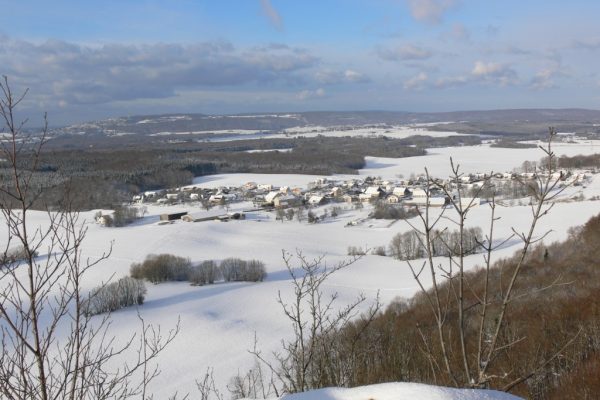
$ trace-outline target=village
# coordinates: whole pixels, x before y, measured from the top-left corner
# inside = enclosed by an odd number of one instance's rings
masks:
[[[184,207],[190,210],[160,213],[160,223],[164,224],[179,220],[190,222],[199,222],[215,220],[223,222],[244,219],[248,213],[275,213],[278,220],[306,219],[309,223],[316,223],[327,217],[327,213],[318,216],[311,210],[318,210],[320,206],[331,205],[335,208],[330,213],[334,216],[342,209],[370,207],[378,212],[370,212],[369,217],[379,219],[405,219],[416,215],[416,208],[428,206],[438,208],[460,203],[463,208],[476,207],[490,201],[493,195],[495,203],[505,206],[525,205],[541,180],[557,181],[556,189],[570,188],[555,201],[574,201],[583,199],[578,187],[584,187],[596,172],[591,170],[558,170],[550,176],[543,172],[509,172],[489,174],[483,173],[466,174],[443,180],[422,175],[392,180],[372,176],[341,179],[337,177],[322,177],[308,183],[306,187],[278,186],[268,183],[248,182],[240,186],[201,187],[197,185],[143,192],[133,197],[129,207],[140,209],[147,205]],[[96,222],[106,226],[107,214],[98,214]],[[351,221],[348,225],[354,225],[358,221]]]

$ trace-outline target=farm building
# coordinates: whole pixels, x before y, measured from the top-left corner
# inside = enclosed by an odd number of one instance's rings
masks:
[[[184,216],[188,214],[187,212],[180,212],[176,213],[169,213],[161,214],[160,216],[160,220],[163,221],[169,221],[178,220],[182,218]]]

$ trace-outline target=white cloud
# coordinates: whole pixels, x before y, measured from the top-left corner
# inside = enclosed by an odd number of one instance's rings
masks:
[[[363,73],[352,70],[345,70],[344,75],[345,79],[349,82],[356,82],[354,83],[362,82],[366,82],[369,80]]]
[[[439,24],[442,20],[445,13],[456,4],[456,0],[408,0],[408,4],[412,17],[418,21],[435,24]]]
[[[260,0],[261,7],[263,12],[268,19],[274,27],[278,30],[283,30],[283,20],[281,16],[277,10],[273,6],[270,0]]]
[[[415,60],[421,60],[429,58],[432,56],[432,53],[428,50],[418,46],[410,44],[405,45],[390,49],[388,48],[382,48],[378,50],[379,57],[385,60],[392,61]]]
[[[516,83],[518,80],[518,76],[515,70],[505,64],[490,62],[476,61],[476,62],[470,74],[476,79],[489,82],[497,83],[503,86]]]
[[[558,60],[552,60],[548,62],[546,66],[537,72],[530,82],[530,88],[534,90],[541,90],[553,88],[557,87],[556,82],[557,78],[566,77],[570,76],[568,69],[563,66],[562,62],[559,58]]]
[[[145,99],[160,99],[174,96],[181,90],[191,90],[196,88],[225,87],[262,84],[267,82],[271,85],[297,84],[303,80],[307,71],[317,65],[318,59],[303,49],[276,46],[236,49],[231,43],[218,41],[189,44],[156,44],[136,45],[114,44],[98,46],[83,45],[55,40],[38,43],[4,37],[0,44],[0,63],[4,72],[16,83],[35,88],[35,92],[27,98],[39,102],[52,102],[63,105],[94,104]]]
[[[309,100],[318,99],[326,97],[326,93],[324,89],[323,88],[319,88],[315,90],[304,90],[296,94],[296,98],[303,101],[305,100]]]
[[[404,88],[408,90],[420,90],[428,79],[427,73],[421,72],[419,74],[409,79],[404,82]]]
[[[554,84],[553,78],[556,72],[548,68],[546,68],[537,72],[535,76],[531,79],[530,87],[535,90],[542,90],[551,88],[555,87],[555,82]]]

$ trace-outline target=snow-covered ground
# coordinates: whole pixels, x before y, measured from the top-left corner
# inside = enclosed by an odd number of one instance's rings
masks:
[[[417,135],[424,135],[434,137],[445,137],[458,135],[462,135],[454,131],[435,131],[427,129],[430,125],[399,126],[376,126],[358,127],[336,128],[317,126],[297,127],[285,129],[282,134],[275,134],[269,137],[314,137],[321,135],[328,137],[344,137],[348,136],[355,137],[376,137],[385,136],[390,138],[401,139]]]
[[[349,389],[339,388],[330,388],[317,390],[293,395],[285,396],[283,400],[363,400],[367,399],[378,400],[415,400],[419,399],[428,400],[516,400],[520,398],[503,392],[487,390],[489,391],[476,390],[456,389],[412,383],[386,383],[384,384],[372,385]]]
[[[82,256],[96,258],[114,242],[112,256],[91,271],[83,285],[89,289],[110,278],[115,279],[128,274],[131,263],[143,260],[148,254],[169,253],[190,258],[194,262],[210,259],[221,260],[230,256],[264,261],[269,275],[263,283],[223,283],[195,288],[186,283],[168,283],[149,286],[146,302],[138,310],[132,308],[114,312],[111,333],[122,339],[138,329],[137,311],[149,322],[167,329],[181,319],[181,332],[159,359],[162,372],[150,388],[158,399],[176,392],[195,392],[195,380],[212,366],[219,387],[224,388],[232,376],[252,366],[253,360],[247,350],[253,347],[255,333],[260,348],[266,353],[279,347],[281,339],[290,336],[291,328],[276,301],[278,292],[289,301],[293,292],[282,258],[282,249],[294,253],[297,249],[310,258],[325,254],[328,264],[346,259],[348,245],[364,247],[387,246],[394,235],[411,229],[405,222],[365,223],[346,228],[347,222],[365,218],[370,209],[356,210],[350,207],[335,218],[313,225],[296,221],[277,222],[273,213],[250,213],[246,220],[225,222],[214,221],[191,223],[180,221],[164,225],[157,224],[160,213],[175,211],[203,213],[201,206],[148,206],[148,216],[132,225],[121,228],[104,228],[92,222],[94,211],[83,213],[88,229]],[[533,149],[494,149],[484,145],[449,149],[435,149],[433,155],[402,159],[369,158],[369,165],[360,174],[394,177],[399,174],[419,173],[426,164],[434,174],[442,175],[447,169],[450,154],[469,171],[509,170],[527,160],[538,160],[541,151]],[[397,297],[411,297],[418,289],[407,265],[388,257],[369,255],[331,277],[324,288],[330,293],[338,292],[340,305],[351,301],[363,292],[371,303],[379,292],[385,305]],[[352,390],[325,390],[308,397],[290,397],[294,399],[396,399],[411,398],[468,399],[469,393],[416,385],[378,385],[372,391]],[[580,225],[600,211],[600,201],[560,202],[540,223],[538,233],[553,229],[546,241],[565,239],[569,227]],[[249,181],[295,186],[314,180],[315,176],[283,175],[231,174],[199,178],[195,184],[205,186],[238,185]],[[518,232],[525,229],[532,214],[529,206],[498,207],[497,237],[499,241],[508,237],[513,226]],[[468,220],[469,226],[480,226],[485,230],[489,223],[489,208],[484,205],[471,210]],[[566,145],[558,144],[556,154],[590,153],[590,144]],[[600,179],[597,175],[582,191],[587,199],[600,192]],[[512,240],[496,253],[496,257],[509,256],[519,247],[518,241]],[[44,213],[30,212],[29,223],[33,226],[44,225],[48,219]],[[467,259],[468,269],[483,261],[479,254]],[[251,204],[237,204],[236,209],[249,209]],[[5,243],[7,234],[4,229],[0,235],[0,242]],[[492,399],[509,397],[486,397]]]
[[[371,138],[384,136],[399,139],[417,135],[424,135],[434,137],[443,137],[459,135],[462,134],[452,131],[434,131],[426,128],[431,125],[423,125],[399,126],[387,127],[389,126],[378,126],[338,128],[315,126],[287,128],[280,132],[272,132],[261,130],[240,129],[222,130],[212,130],[177,132],[172,132],[168,131],[151,134],[150,136],[210,135],[200,141],[227,141],[269,138],[275,139],[280,138],[315,137],[320,135],[328,137],[362,137]],[[144,120],[137,123],[149,123]]]
[[[524,161],[538,161],[545,155],[539,148],[516,149],[508,148],[495,148],[486,143],[481,145],[427,149],[428,154],[423,156],[400,158],[366,157],[366,166],[358,172],[360,176],[376,176],[386,179],[396,179],[400,176],[407,178],[412,174],[419,175],[424,173],[426,166],[431,176],[446,177],[450,174],[450,158],[452,157],[455,163],[460,165],[460,171],[465,173],[508,172],[521,166]],[[294,186],[305,187],[310,182],[323,176],[309,175],[264,174],[255,174],[241,173],[239,174],[222,174],[199,177],[194,180],[194,185],[201,187],[240,186],[247,182],[255,182],[261,184],[272,184],[278,186]],[[555,143],[552,148],[557,156],[570,156],[600,152],[600,141],[581,141],[574,143]],[[356,178],[356,175],[335,175],[336,179],[347,179]],[[543,145],[542,141],[537,144]]]

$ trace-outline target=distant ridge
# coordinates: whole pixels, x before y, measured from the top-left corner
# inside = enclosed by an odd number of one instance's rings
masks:
[[[528,122],[533,123],[571,123],[594,124],[600,123],[600,110],[578,109],[501,109],[497,110],[440,112],[429,113],[392,111],[320,111],[308,112],[236,114],[224,115],[210,115],[197,113],[177,114],[144,115],[114,118],[72,125],[54,130],[54,134],[103,134],[109,136],[115,134],[137,134],[146,135],[164,132],[187,132],[242,129],[250,130],[275,131],[293,127],[316,126],[335,126],[381,124],[403,124],[443,122],[502,123]]]

